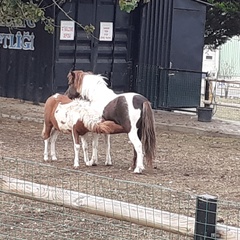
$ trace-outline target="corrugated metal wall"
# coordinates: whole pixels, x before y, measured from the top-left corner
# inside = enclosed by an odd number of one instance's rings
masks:
[[[239,36],[235,36],[230,40],[220,47],[219,72],[218,77],[223,78],[240,77],[240,38]]]
[[[101,51],[103,57],[99,63],[94,56],[89,59],[89,67],[94,65],[101,66],[101,73],[105,70],[109,75],[117,78],[116,82],[113,78],[112,86],[122,91],[127,91],[127,83],[132,91],[141,93],[154,103],[156,108],[169,106],[172,94],[183,100],[182,95],[187,93],[180,91],[175,85],[184,87],[184,79],[173,78],[178,84],[169,84],[169,71],[159,71],[163,69],[167,70],[173,64],[174,69],[189,66],[188,70],[194,70],[201,69],[202,53],[201,53],[203,38],[202,33],[204,28],[203,23],[205,6],[193,0],[152,0],[138,8],[129,15],[115,8],[110,0],[92,1],[81,0],[68,3],[72,8],[68,11],[74,17],[81,12],[73,3],[82,3],[81,9],[87,17],[93,6],[103,6],[98,12],[98,21],[106,21],[105,17],[108,11],[115,11],[115,15],[108,19],[109,22],[115,22],[115,44],[108,44],[109,48],[105,51],[106,42],[102,44],[103,50],[97,48],[98,44],[91,46],[97,50],[95,56]],[[74,41],[63,46],[55,41],[60,36],[56,34],[52,35],[44,31],[43,26],[39,25],[34,28],[25,28],[21,30],[12,30],[12,38],[8,35],[8,39],[4,34],[9,33],[9,29],[5,27],[0,27],[0,96],[11,97],[39,102],[44,102],[49,95],[55,90],[61,91],[60,86],[64,91],[65,85],[66,72],[75,64],[77,68],[81,69],[83,56],[79,50],[82,46],[79,36]],[[190,99],[183,102],[189,101],[189,106],[197,105],[198,98],[197,94],[199,86],[198,78],[187,82],[187,87],[195,88]],[[22,37],[25,31],[34,36],[34,49],[24,49],[26,41]],[[69,56],[59,54],[66,47]],[[181,102],[174,98],[174,104]],[[53,8],[52,16],[56,16]],[[109,58],[109,50],[113,58]],[[109,62],[108,66],[101,63]],[[113,66],[110,70],[106,67]],[[85,4],[91,8],[86,8]],[[78,19],[82,21],[83,17]],[[17,44],[21,45],[19,49]],[[61,85],[59,82],[61,77]]]
[[[30,28],[27,23],[24,28],[14,29],[9,30],[7,27],[0,27],[0,96],[12,98],[16,98],[25,100],[29,100],[37,103],[45,101],[47,97],[51,94],[52,88],[53,57],[53,35],[46,32],[43,25],[38,25],[34,27],[34,23]]]
[[[131,23],[131,14],[121,11],[117,1],[109,0],[75,0],[65,4],[63,7],[64,11],[69,12],[70,16],[81,24],[86,25],[91,24],[95,26],[95,30],[92,35],[87,35],[85,31],[80,27],[75,25],[75,40],[60,40],[60,29],[56,27],[56,52],[55,75],[54,88],[58,91],[62,91],[66,90],[67,86],[66,76],[71,68],[80,69],[87,71],[91,71],[97,74],[102,74],[109,78],[108,84],[116,91],[122,92],[125,91],[129,91],[129,82],[131,71],[128,67],[131,63],[131,45],[133,29]],[[107,41],[99,40],[100,32],[100,24],[104,22],[112,23],[112,41]],[[61,20],[70,20],[61,11],[57,17],[57,25],[60,25]]]
[[[202,55],[204,44],[204,32],[206,12],[206,5],[192,0],[151,0],[151,2],[143,6],[141,16],[141,25],[139,45],[139,57],[136,66],[136,91],[147,97],[153,104],[154,108],[161,108],[196,107],[200,104],[201,81]],[[184,74],[179,74],[177,70],[184,70]],[[169,71],[173,68],[173,72]]]
[[[139,61],[138,59],[139,65],[145,64],[154,65],[158,65],[164,67],[169,67],[170,39],[171,36],[172,22],[173,0],[154,0],[144,6],[142,11],[141,20],[141,37],[140,42]]]
[[[206,13],[206,5],[197,2],[193,0],[174,0],[173,8],[172,21],[171,43],[170,58],[172,68],[175,68],[193,71],[201,71],[202,65],[202,56],[204,44],[204,37]]]
[[[170,58],[171,35],[172,27],[172,20],[173,4],[173,0],[153,0],[142,8],[141,19],[140,35],[139,46],[139,53],[138,60],[136,68],[137,73],[135,90],[145,96],[152,102],[156,102],[156,94],[160,94],[163,102],[164,91],[166,91],[166,81],[159,81],[159,67],[165,68],[169,68]]]

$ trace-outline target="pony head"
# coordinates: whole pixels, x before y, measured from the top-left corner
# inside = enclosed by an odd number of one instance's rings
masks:
[[[93,73],[91,72],[85,72],[81,70],[76,70],[74,71],[70,71],[67,76],[68,82],[68,86],[69,86],[66,92],[64,93],[71,99],[72,99],[81,97],[82,93],[82,88],[83,80],[84,76],[89,75],[93,75]]]
[[[68,88],[66,92],[65,93],[70,99],[79,98],[79,97],[91,101],[94,99],[98,98],[98,95],[104,95],[105,92],[107,94],[113,92],[107,86],[106,77],[102,76],[99,74],[94,74],[91,72],[85,72],[81,70],[73,70],[75,71],[70,71],[67,76],[68,80]]]
[[[83,79],[84,75],[84,72],[82,71],[70,71],[67,76],[68,82],[68,88],[66,92],[65,93],[70,99],[79,98],[81,93],[81,83]]]

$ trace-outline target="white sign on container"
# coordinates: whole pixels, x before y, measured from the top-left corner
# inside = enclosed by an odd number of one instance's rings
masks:
[[[99,40],[102,41],[112,41],[113,37],[113,23],[111,22],[100,22],[100,33]]]
[[[60,30],[60,40],[74,40],[75,25],[74,21],[61,21]]]

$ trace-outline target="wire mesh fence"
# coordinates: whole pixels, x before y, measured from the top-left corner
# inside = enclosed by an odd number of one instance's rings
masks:
[[[180,110],[191,111],[197,113],[197,108],[202,105],[205,105],[207,100],[207,104],[213,108],[213,116],[227,120],[239,121],[240,117],[240,81],[234,81],[230,79],[213,79],[209,78],[207,73],[177,69],[164,69],[159,66],[144,65],[136,67],[136,80],[135,87],[137,91],[147,97],[151,101],[154,108],[157,109]],[[209,91],[209,98],[205,99],[206,91]],[[209,82],[209,89],[206,89],[206,82]]]
[[[1,212],[1,234],[11,239],[49,239],[130,239],[134,238],[141,239],[159,239],[162,235],[164,239],[168,238],[167,234],[153,228],[140,227],[136,224],[132,224],[127,222],[112,219],[101,216],[91,215],[60,206],[53,205],[20,198],[7,194],[1,194]],[[163,209],[170,211],[179,208],[179,213],[184,212],[189,214],[190,210],[194,211],[194,200],[189,202],[187,195],[178,196],[169,190],[147,185],[143,185],[132,182],[119,181],[112,179],[84,173],[80,171],[72,171],[64,169],[59,169],[48,165],[13,159],[2,159],[1,164],[1,173],[2,175],[55,187],[76,191],[101,197],[120,200],[126,202],[153,208],[164,206]],[[176,206],[169,199],[175,199],[178,198],[178,202]],[[192,201],[192,210],[189,205]],[[185,202],[188,203],[186,208]]]
[[[205,92],[206,83],[208,80],[209,86],[209,92],[208,101],[211,106],[212,104],[213,110],[213,115],[216,117],[227,120],[238,121],[240,120],[240,81],[237,81],[212,79],[207,78],[203,80],[202,87],[202,92]],[[204,104],[204,93],[202,96],[202,101]]]
[[[135,87],[137,92],[140,93],[149,99],[155,109],[168,109],[191,108],[195,108],[199,106],[200,102],[200,95],[201,81],[203,73],[202,72],[185,70],[181,69],[169,69],[163,68],[159,66],[153,65],[140,65],[136,67],[136,80]]]
[[[142,184],[137,182],[124,181],[68,169],[57,168],[50,165],[16,159],[2,158],[0,162],[0,175],[6,177],[0,179],[0,239],[134,239],[193,239],[194,221],[196,211],[196,195],[177,191],[157,185]],[[223,235],[231,232],[226,224],[232,227],[235,238],[226,239],[239,239],[240,204],[218,200],[218,220],[224,224],[218,234],[222,231]],[[103,209],[98,203],[92,210],[84,205],[90,206],[92,200],[103,202]],[[17,179],[15,186],[13,181],[6,182],[4,178],[12,178]],[[83,193],[91,197],[87,198],[87,202],[83,203]],[[19,190],[22,183],[27,182],[20,194]],[[146,218],[147,214],[151,214],[151,218]],[[208,239],[216,239],[217,235]],[[67,206],[66,201],[72,202]],[[109,209],[114,210],[110,215]],[[121,207],[117,210],[116,204]],[[3,189],[4,183],[7,187]]]

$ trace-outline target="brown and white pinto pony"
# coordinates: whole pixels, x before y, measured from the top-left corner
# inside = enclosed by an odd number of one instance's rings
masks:
[[[127,133],[130,140],[134,148],[134,154],[132,166],[129,168],[136,173],[141,173],[144,169],[143,159],[145,154],[147,164],[152,167],[153,160],[155,157],[156,140],[155,131],[155,125],[154,114],[149,101],[142,95],[135,93],[129,93],[117,94],[107,87],[106,78],[102,76],[79,70],[69,72],[68,77],[68,86],[67,94],[71,99],[79,97],[89,100],[94,109],[98,109],[104,120],[110,120],[122,126],[123,132]]]
[[[102,133],[105,134],[111,134],[121,132],[123,131],[122,127],[118,125],[112,121],[107,121],[103,122],[102,116],[92,108],[89,101],[83,100],[78,99],[74,100],[69,99],[66,95],[56,94],[49,97],[46,102],[44,109],[44,124],[42,132],[42,136],[44,140],[44,160],[47,161],[48,159],[48,146],[50,140],[51,146],[51,150],[50,152],[52,160],[57,160],[55,148],[55,143],[58,136],[60,132],[67,133],[71,133],[73,138],[74,146],[74,151],[75,155],[74,160],[74,168],[79,168],[79,151],[80,147],[79,140],[79,135],[81,138],[82,146],[84,157],[84,161],[87,166],[91,166],[97,164],[97,160],[98,134]],[[93,159],[89,160],[88,155],[88,147],[86,139],[88,132],[93,132],[93,138],[92,145],[93,149],[92,154],[92,158]],[[111,143],[107,142],[106,156],[106,160],[105,165],[112,165],[110,153],[110,144]]]

